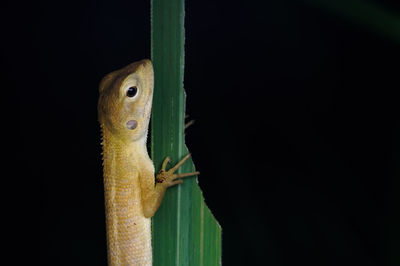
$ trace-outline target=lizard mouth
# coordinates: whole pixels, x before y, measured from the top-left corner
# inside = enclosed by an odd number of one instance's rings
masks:
[[[137,127],[138,123],[136,120],[130,120],[126,123],[126,127],[131,130],[133,130]]]

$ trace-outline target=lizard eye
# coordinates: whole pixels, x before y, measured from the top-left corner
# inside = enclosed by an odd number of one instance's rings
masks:
[[[131,98],[136,96],[138,91],[137,87],[136,86],[132,86],[130,87],[129,87],[126,93],[127,96]]]

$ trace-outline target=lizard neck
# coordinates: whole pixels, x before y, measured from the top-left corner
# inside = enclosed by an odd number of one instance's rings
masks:
[[[127,170],[133,167],[137,170],[140,170],[141,166],[148,165],[151,161],[147,151],[146,140],[147,142],[147,132],[139,139],[135,141],[126,142],[113,135],[105,126],[102,126],[102,136],[103,156],[104,170],[113,165],[110,169],[117,170]]]

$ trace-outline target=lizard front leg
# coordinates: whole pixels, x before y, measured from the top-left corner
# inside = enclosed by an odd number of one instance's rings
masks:
[[[156,184],[152,192],[148,190],[142,192],[143,196],[143,212],[145,217],[149,218],[153,216],[159,207],[161,203],[167,188],[178,184],[182,184],[183,182],[182,178],[197,175],[200,173],[198,171],[189,173],[175,174],[179,167],[192,155],[188,154],[172,168],[166,171],[166,165],[170,162],[170,158],[168,157],[165,158],[162,164],[161,170],[157,173],[156,178]]]

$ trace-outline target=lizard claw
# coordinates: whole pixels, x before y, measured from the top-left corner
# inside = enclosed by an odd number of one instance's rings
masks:
[[[193,120],[188,121],[190,122],[185,123],[184,127],[184,131],[185,130],[189,127],[195,123],[195,120],[191,119]],[[185,115],[185,119],[190,117],[189,116],[189,115]]]

